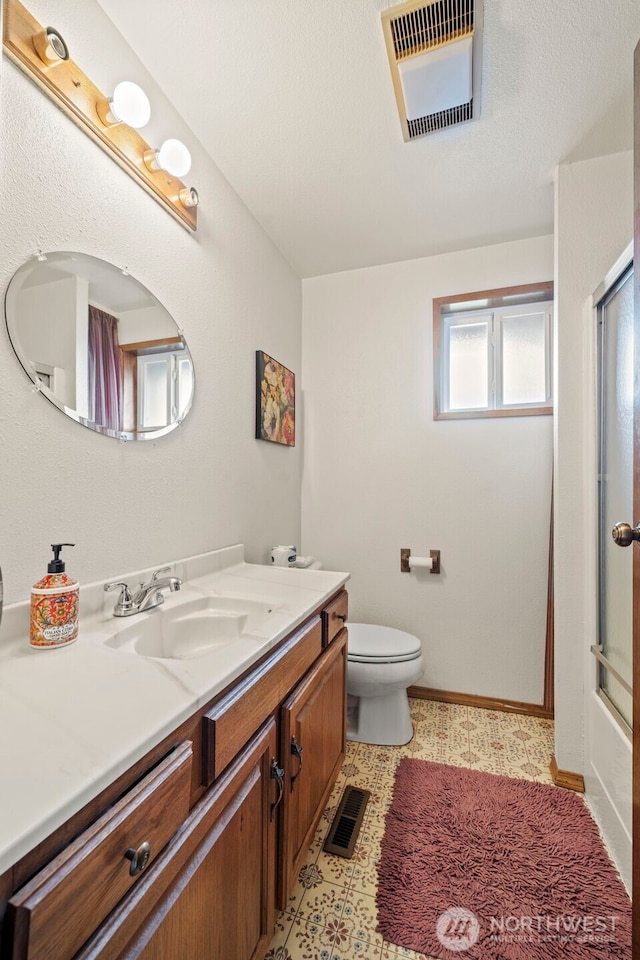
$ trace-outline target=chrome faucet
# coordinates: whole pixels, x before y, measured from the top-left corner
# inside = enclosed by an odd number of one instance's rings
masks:
[[[169,565],[156,570],[149,582],[140,584],[138,590],[132,595],[127,584],[119,581],[110,582],[104,585],[104,591],[110,591],[120,587],[120,594],[113,611],[113,615],[117,617],[125,617],[149,610],[163,603],[165,599],[163,590],[168,589],[172,592],[179,591],[183,580],[174,576],[160,578],[160,574],[170,570]]]

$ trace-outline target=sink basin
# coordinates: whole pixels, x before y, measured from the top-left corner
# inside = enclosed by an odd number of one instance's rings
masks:
[[[252,627],[260,627],[273,609],[267,603],[243,598],[202,596],[173,605],[161,606],[145,614],[135,615],[112,637],[106,641],[107,646],[147,657],[167,659],[187,659],[204,656],[235,641],[243,635],[251,632]]]

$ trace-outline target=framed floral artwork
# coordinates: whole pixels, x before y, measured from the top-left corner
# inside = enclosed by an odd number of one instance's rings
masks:
[[[280,363],[259,349],[256,353],[256,438],[295,447],[295,375]]]

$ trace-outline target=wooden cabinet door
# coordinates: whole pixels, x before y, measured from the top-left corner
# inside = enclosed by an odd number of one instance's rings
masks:
[[[180,745],[13,896],[8,904],[5,935],[11,943],[3,955],[12,960],[69,960],[101,924],[118,902],[130,895],[159,857],[188,815],[192,756],[191,741]]]
[[[282,803],[278,900],[280,908],[284,907],[344,759],[346,726],[346,686],[347,630],[342,630],[322,657],[297,686],[281,707],[281,758],[285,772],[284,798]]]
[[[276,861],[275,832],[278,786],[271,773],[276,751],[275,720],[268,720],[218,782],[192,810],[181,831],[144,878],[133,899],[116,910],[75,960],[206,960],[262,960],[273,934],[275,915],[275,877]]]

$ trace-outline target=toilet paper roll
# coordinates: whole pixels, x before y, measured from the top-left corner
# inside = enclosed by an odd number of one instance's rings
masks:
[[[434,560],[430,557],[422,557],[410,556],[408,560],[409,565],[410,569],[419,568],[425,568],[431,570],[433,567]]]

